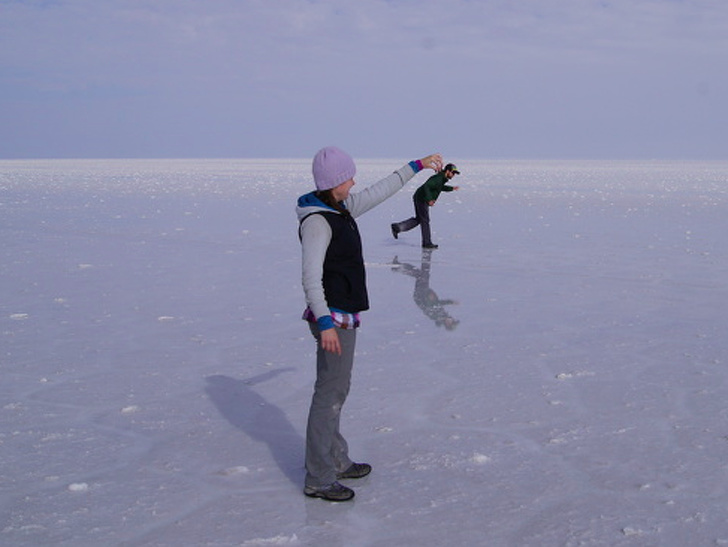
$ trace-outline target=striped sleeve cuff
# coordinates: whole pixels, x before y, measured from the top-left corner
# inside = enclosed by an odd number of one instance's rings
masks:
[[[418,160],[414,160],[409,162],[409,166],[412,168],[415,173],[417,173],[423,169],[422,161]]]

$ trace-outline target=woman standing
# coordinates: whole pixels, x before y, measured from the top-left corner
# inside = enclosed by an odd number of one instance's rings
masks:
[[[313,159],[312,169],[316,190],[300,197],[297,206],[302,253],[302,282],[307,306],[303,318],[309,322],[310,329],[317,342],[317,376],[308,419],[306,439],[306,474],[304,494],[332,501],[351,500],[355,492],[337,480],[360,478],[370,474],[370,464],[352,462],[348,454],[348,446],[339,429],[341,409],[349,392],[357,328],[360,324],[359,313],[369,308],[361,241],[357,225],[354,219],[393,195],[420,170],[428,167],[438,173],[442,168],[442,158],[438,153],[408,163],[384,179],[357,193],[350,193],[356,171],[353,159],[345,152],[335,147],[327,147],[320,150]]]

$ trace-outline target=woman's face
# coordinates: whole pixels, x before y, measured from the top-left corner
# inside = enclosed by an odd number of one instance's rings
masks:
[[[337,186],[332,189],[332,194],[334,198],[337,202],[344,201],[349,195],[350,189],[354,186],[355,182],[353,179],[350,179]]]

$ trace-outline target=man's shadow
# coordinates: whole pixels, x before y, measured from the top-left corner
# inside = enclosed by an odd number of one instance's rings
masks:
[[[274,460],[283,473],[297,486],[303,486],[303,472],[302,468],[304,440],[294,428],[282,410],[269,402],[252,388],[256,385],[269,380],[280,374],[293,369],[285,368],[270,371],[248,379],[241,380],[221,375],[206,376],[206,392],[221,414],[234,426],[256,441],[264,442],[268,447]]]
[[[397,271],[415,278],[415,283],[413,295],[413,300],[426,316],[432,320],[438,327],[443,326],[448,330],[452,330],[459,324],[459,320],[454,319],[445,308],[446,305],[458,304],[456,300],[440,299],[435,291],[430,288],[431,257],[432,250],[422,249],[421,263],[419,268],[411,264],[400,262],[396,256],[392,261],[393,271]]]

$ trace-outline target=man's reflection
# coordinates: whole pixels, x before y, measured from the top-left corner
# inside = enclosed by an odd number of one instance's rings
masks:
[[[413,297],[414,301],[426,316],[435,322],[438,327],[443,326],[448,330],[453,330],[459,322],[450,315],[444,306],[458,303],[457,301],[451,300],[439,299],[437,295],[429,286],[430,282],[431,258],[432,250],[422,249],[421,264],[419,268],[407,263],[400,262],[396,256],[392,262],[393,266],[392,270],[400,272],[415,278]]]

